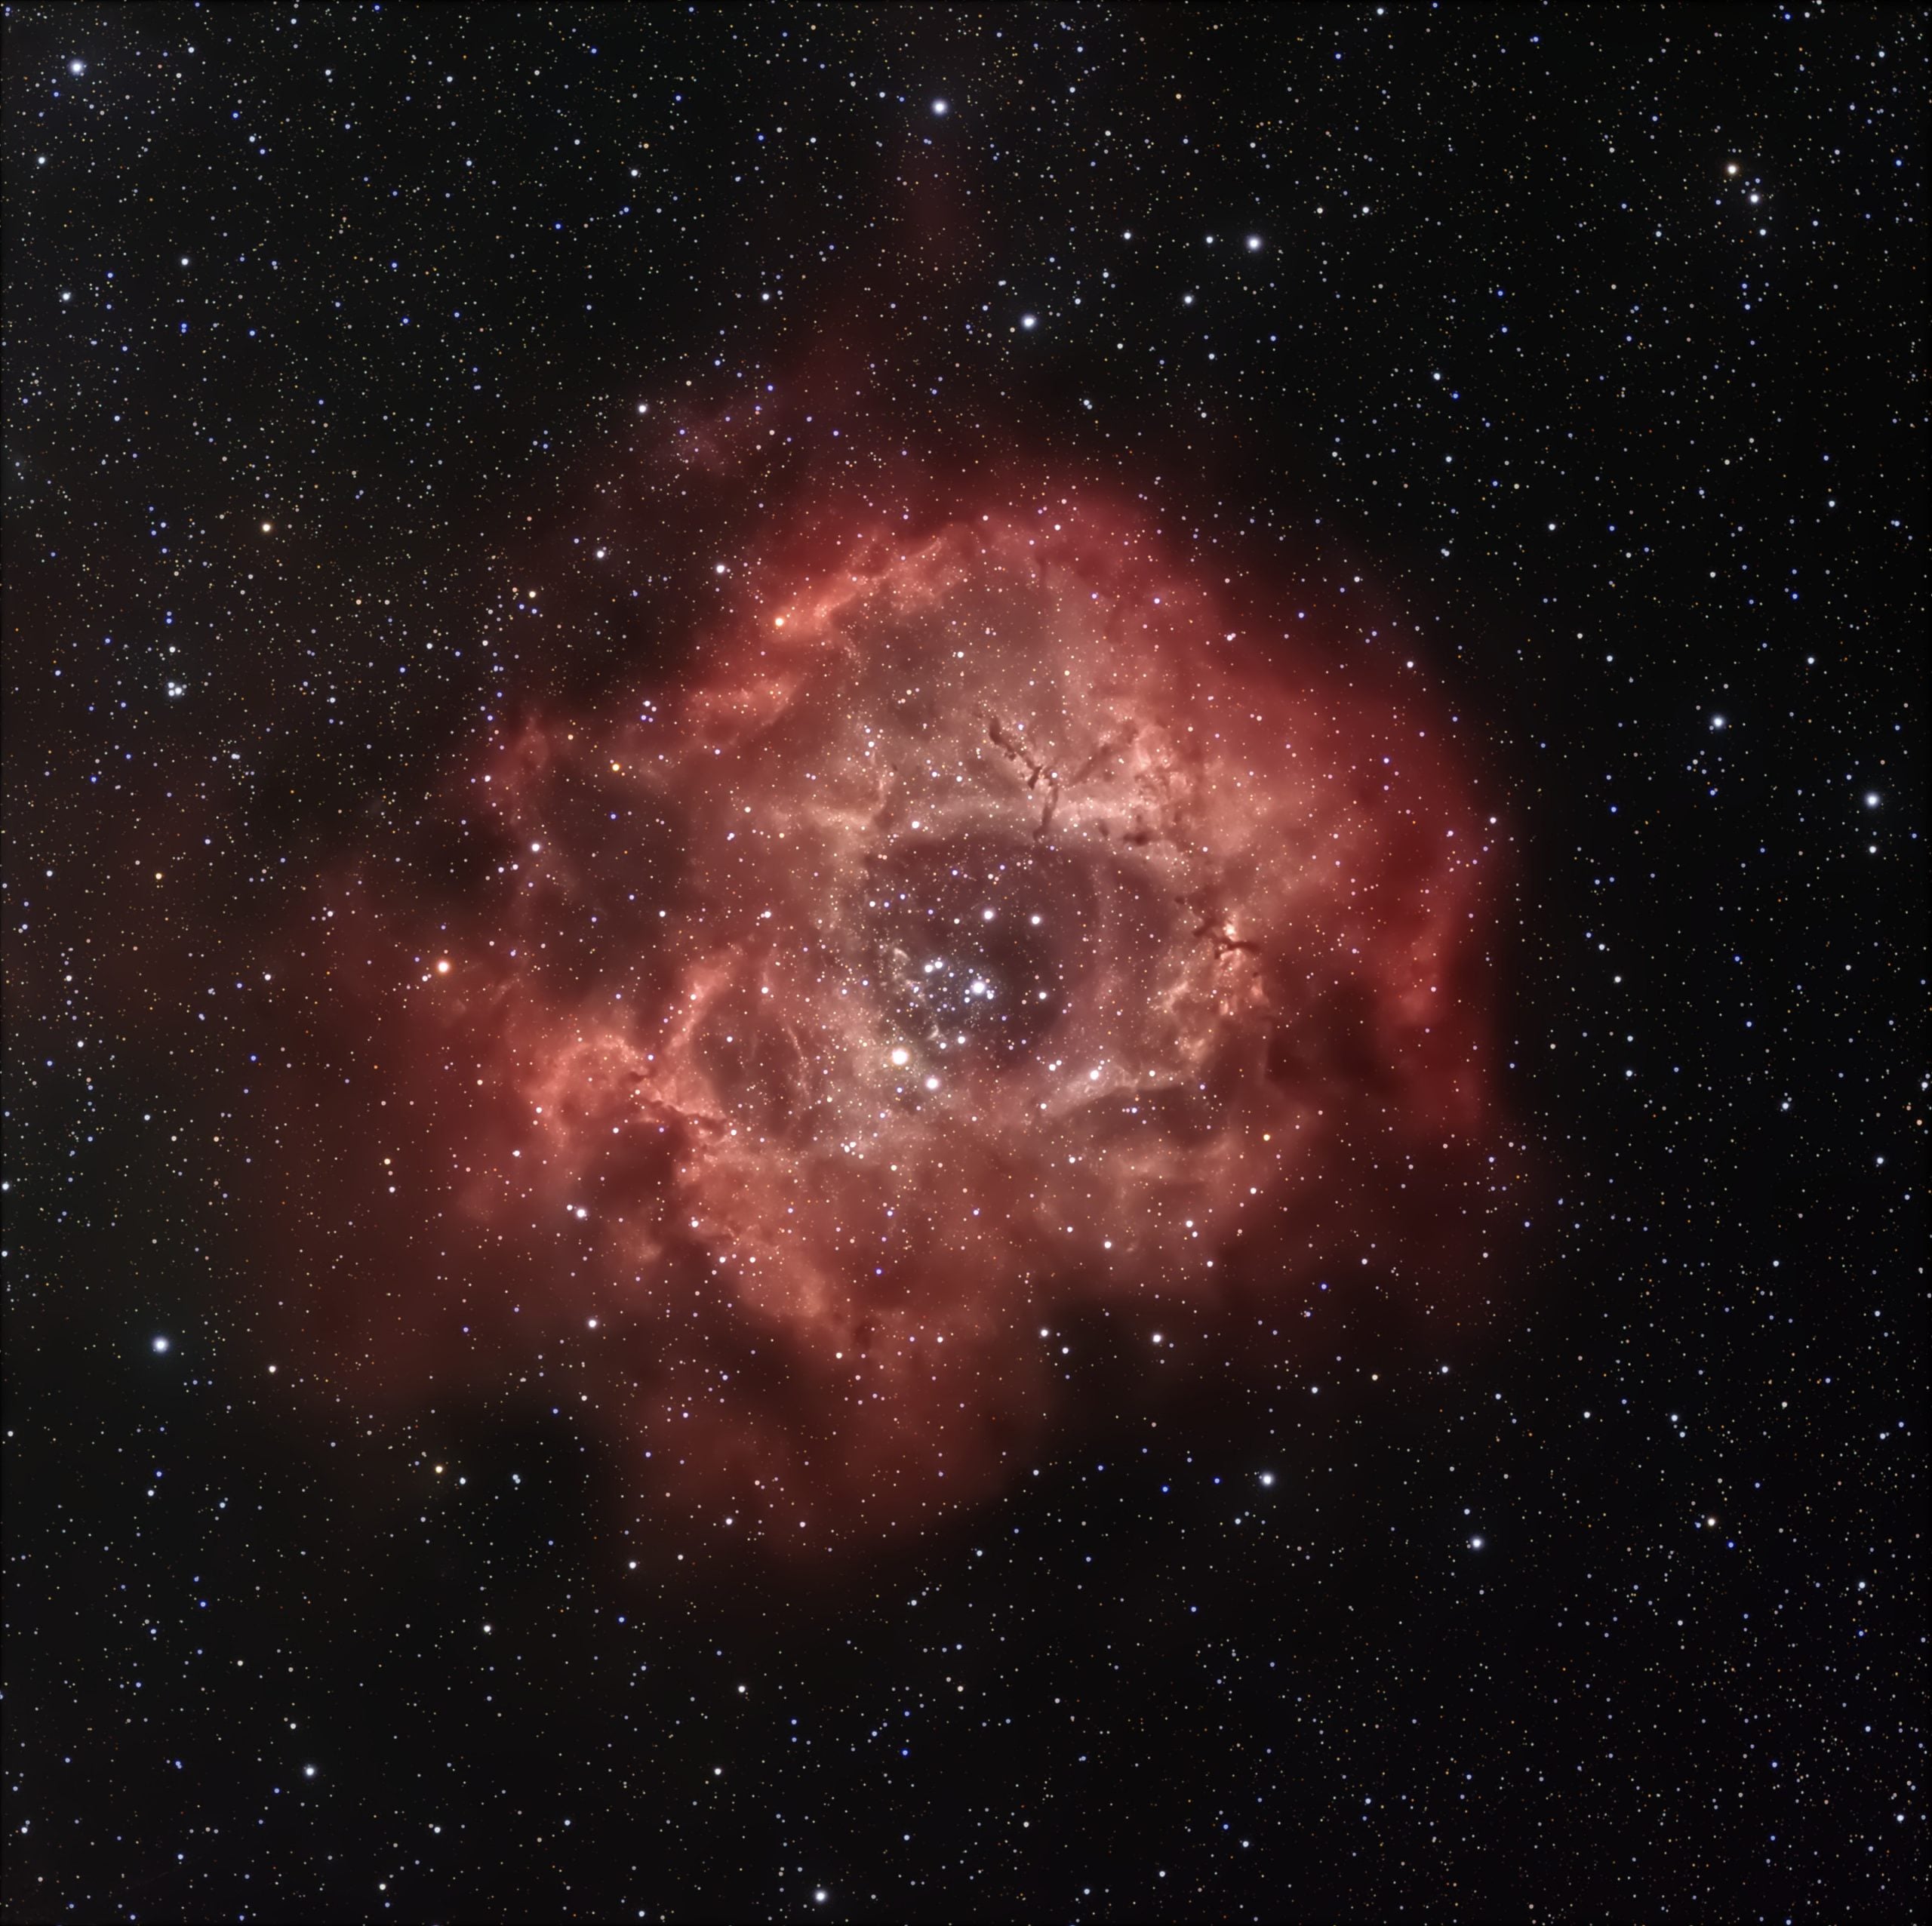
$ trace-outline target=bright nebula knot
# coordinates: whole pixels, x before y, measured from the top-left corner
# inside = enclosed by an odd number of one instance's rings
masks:
[[[1486,1127],[1484,1028],[1471,977],[1486,834],[1424,717],[1326,681],[1281,642],[1274,654],[1231,633],[1226,612],[1139,530],[1069,509],[958,524],[902,547],[874,540],[818,578],[794,580],[651,699],[534,725],[500,744],[466,786],[497,841],[423,951],[412,1006],[423,1100],[457,1176],[441,1235],[523,1248],[518,1317],[577,1329],[608,1354],[597,1400],[663,1495],[717,1506],[773,1536],[838,1516],[883,1521],[988,1488],[1049,1411],[1057,1377],[1040,1331],[1057,1310],[1229,1303],[1302,1291],[1342,1251],[1394,1263],[1403,1224],[1429,1189],[1425,1167]]]

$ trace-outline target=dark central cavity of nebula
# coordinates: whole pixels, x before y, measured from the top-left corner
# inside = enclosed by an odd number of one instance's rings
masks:
[[[1177,1311],[1288,1317],[1327,1282],[1432,1300],[1451,1287],[1493,1122],[1481,970],[1492,831],[1426,710],[1327,672],[1281,631],[1248,638],[1203,573],[1107,504],[1061,497],[1051,507],[965,515],[913,536],[856,530],[817,568],[770,579],[675,675],[497,735],[457,771],[432,812],[462,852],[462,882],[435,900],[395,886],[373,859],[339,881],[309,932],[328,1006],[366,1045],[349,1078],[377,1083],[383,1141],[318,1147],[312,1184],[377,1198],[327,1260],[340,1335],[377,1379],[419,1395],[470,1374],[536,1377],[599,1423],[628,1489],[801,1548],[984,1495],[1019,1471],[1063,1397],[1057,1320],[1103,1315],[1158,1368]]]

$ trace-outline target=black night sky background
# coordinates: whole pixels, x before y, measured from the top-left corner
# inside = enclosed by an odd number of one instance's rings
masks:
[[[1924,1902],[1924,17],[1920,10],[1824,7],[10,7],[5,9],[5,1908],[10,1918],[1903,1918]],[[1245,609],[1281,605],[1340,680],[1412,691],[1508,841],[1479,940],[1497,1080],[1484,1269],[1430,1316],[1337,1269],[1274,1324],[1208,1300],[1165,1304],[1166,1355],[1091,1303],[1056,1328],[1051,1417],[971,1499],[885,1529],[835,1528],[808,1559],[633,1489],[586,1343],[392,1354],[339,1300],[432,1152],[377,1143],[399,1094],[371,1019],[301,971],[340,879],[370,875],[435,918],[484,913],[435,800],[484,748],[534,718],[598,715],[734,620],[783,543],[832,558],[834,506],[936,525],[1087,488],[1133,503],[1158,531],[1166,567]],[[400,1331],[409,1269],[365,1287]]]

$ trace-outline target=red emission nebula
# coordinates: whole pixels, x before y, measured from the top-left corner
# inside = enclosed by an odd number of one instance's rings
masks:
[[[1208,583],[1128,515],[1073,498],[842,543],[820,568],[766,581],[672,678],[494,737],[459,769],[429,813],[451,850],[441,896],[396,885],[374,858],[332,885],[300,942],[318,1009],[342,1041],[354,1125],[313,1134],[301,1218],[339,1355],[414,1400],[462,1383],[526,1384],[601,1426],[631,1494],[785,1546],[893,1528],[1015,1474],[1066,1395],[1060,1321],[1097,1318],[1157,1371],[1183,1331],[1286,1325],[1327,1278],[1437,1306],[1471,1270],[1494,1125],[1482,983],[1493,830],[1425,711],[1325,673],[1306,644],[1251,647]]]

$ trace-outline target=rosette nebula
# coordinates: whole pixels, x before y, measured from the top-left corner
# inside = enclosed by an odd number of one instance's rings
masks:
[[[826,567],[767,580],[673,676],[519,725],[466,764],[432,813],[440,891],[397,888],[374,861],[337,890],[320,921],[334,1005],[365,1012],[397,1141],[346,1154],[393,1160],[368,1248],[342,1273],[360,1352],[394,1381],[463,1376],[466,1358],[552,1387],[602,1421],[639,1497],[717,1510],[742,1531],[814,1546],[845,1528],[886,1528],[1010,1475],[1056,1408],[1057,1318],[1100,1318],[1148,1352],[1178,1306],[1252,1328],[1256,1307],[1287,1318],[1327,1279],[1429,1299],[1453,1283],[1491,1123],[1481,959],[1491,832],[1426,712],[1325,672],[1281,632],[1249,637],[1206,579],[1124,516],[1066,503],[1040,513],[976,515],[911,537],[855,536]]]

